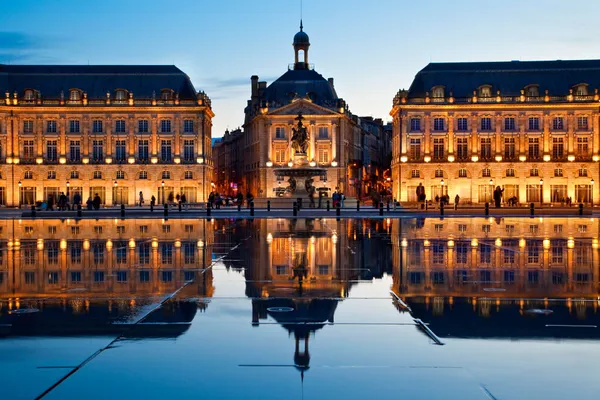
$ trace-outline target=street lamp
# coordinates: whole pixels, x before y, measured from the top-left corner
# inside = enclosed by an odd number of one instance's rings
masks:
[[[493,179],[491,179],[489,180],[490,190],[489,188],[490,192],[489,195],[490,197],[488,201],[491,202],[492,200],[492,195],[494,191],[493,186],[494,182]]]
[[[113,183],[113,185],[115,189],[113,192],[113,203],[114,205],[118,204],[118,200],[117,191],[118,182],[115,180]]]
[[[18,182],[19,192],[19,208],[21,208],[22,197],[21,192],[22,182],[20,181]]]
[[[541,177],[539,182],[540,186],[540,205],[543,205],[543,180]]]
[[[591,189],[591,195],[590,199],[591,207],[593,207],[594,199],[594,182],[595,184],[593,177],[590,181]]]
[[[162,193],[161,197],[163,205],[164,204],[166,204],[166,202],[164,198],[165,196],[165,190],[164,185],[165,187],[165,182],[166,181],[162,180],[161,185]]]
[[[70,181],[67,180],[66,185],[66,194],[68,198],[69,194]]]

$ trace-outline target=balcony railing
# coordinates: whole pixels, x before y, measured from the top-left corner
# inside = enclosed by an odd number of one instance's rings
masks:
[[[572,96],[574,95],[554,96],[547,95],[541,96],[507,96],[475,97],[446,97],[442,98],[424,97],[404,97],[399,93],[394,99],[394,105],[411,104],[417,105],[430,103],[433,104],[462,104],[483,103],[487,104],[492,103],[545,103],[596,102],[599,100],[598,95]]]

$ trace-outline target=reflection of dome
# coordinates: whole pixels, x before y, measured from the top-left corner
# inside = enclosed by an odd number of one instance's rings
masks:
[[[294,40],[293,45],[310,45],[309,37],[306,33],[302,31],[301,27],[301,31],[297,33],[294,37]]]

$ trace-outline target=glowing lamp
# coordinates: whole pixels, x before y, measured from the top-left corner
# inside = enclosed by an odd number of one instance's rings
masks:
[[[204,162],[204,158],[202,157],[197,157],[197,160],[196,160],[198,164],[203,164]]]
[[[181,246],[181,242],[180,240],[176,240],[174,243],[174,245],[176,248],[180,248]]]
[[[129,247],[130,248],[132,249],[136,247],[136,243],[134,238],[130,239],[128,243]]]
[[[495,160],[498,162],[502,161],[502,157],[501,155],[497,155],[496,157],[495,155]]]
[[[402,239],[401,244],[401,246],[406,248],[407,246],[408,248],[408,243],[406,239]]]
[[[273,237],[271,233],[268,233],[266,240],[268,244],[272,243]]]
[[[108,251],[111,251],[113,246],[113,244],[111,240],[109,238],[106,242],[106,247]]]
[[[471,240],[471,246],[473,247],[477,247],[478,245],[478,240],[474,238],[474,239]]]
[[[152,157],[151,158],[151,163],[153,164],[157,164],[158,162],[158,157],[154,156]]]
[[[176,164],[180,164],[181,162],[181,158],[179,157],[174,157],[174,163]]]
[[[83,242],[83,249],[87,251],[88,250],[90,249],[90,241],[87,239],[86,238]]]
[[[129,157],[128,159],[128,163],[130,164],[134,164],[135,162],[135,158],[133,157]]]
[[[502,246],[502,240],[499,238],[498,237],[495,241],[495,246],[500,247]]]
[[[424,161],[427,163],[431,161],[431,157],[429,156],[424,156]]]
[[[526,240],[524,239],[520,239],[519,242],[519,247],[524,248],[526,245]]]
[[[406,156],[402,156],[400,159],[400,160],[402,163],[406,163],[408,161],[408,157]]]
[[[112,158],[110,157],[106,157],[105,159],[105,163],[107,164],[111,164],[112,162]]]
[[[335,244],[336,244],[338,239],[337,234],[333,233],[335,234],[332,234],[332,243]]]
[[[293,162],[291,161],[289,161],[287,165],[289,166],[287,167],[291,167],[289,168],[293,167]]]
[[[41,157],[37,157],[36,160],[36,164],[40,165],[43,164],[43,158]]]
[[[551,156],[548,154],[547,154],[543,156],[543,161],[548,162],[551,160]]]
[[[204,248],[204,241],[202,240],[198,240],[197,243],[197,247],[200,248]]]
[[[526,161],[527,157],[524,155],[520,155],[519,158],[520,161],[522,162]]]
[[[448,158],[448,162],[453,162],[455,161],[455,157],[453,155],[449,155]]]
[[[471,157],[472,162],[477,162],[479,159],[480,158],[476,155],[475,155]]]
[[[449,248],[453,248],[455,243],[454,242],[453,240],[448,240],[447,245]]]
[[[42,239],[38,239],[37,242],[37,249],[39,250],[43,250],[44,248],[44,240]]]
[[[311,167],[315,167],[316,166],[316,162],[314,160],[309,163],[309,164]]]
[[[429,247],[430,245],[430,241],[426,239],[423,243],[424,247]]]
[[[13,160],[13,158],[11,157],[6,157],[6,163],[8,164],[12,164]]]
[[[12,160],[13,164],[19,164],[20,160],[18,157],[14,157]]]
[[[575,161],[575,157],[574,155],[570,155],[567,157],[568,161],[572,162]]]
[[[594,155],[592,158],[594,162],[596,162],[600,161],[600,155]]]
[[[575,243],[573,239],[572,238],[567,241],[567,246],[569,249],[573,249],[575,247]]]
[[[548,249],[550,248],[550,240],[548,239],[544,239],[543,242],[543,248],[547,250]]]
[[[59,159],[59,163],[62,164],[66,164],[66,157],[60,157]]]
[[[89,162],[89,157],[83,157],[82,159],[82,163],[84,164],[88,164]]]
[[[152,239],[152,240],[151,244],[152,248],[158,248],[158,243],[157,239]]]
[[[338,166],[338,162],[336,161],[332,161],[331,164],[332,167],[336,167]]]
[[[270,168],[271,167],[273,166],[273,162],[271,161],[267,161],[266,164],[266,166]]]

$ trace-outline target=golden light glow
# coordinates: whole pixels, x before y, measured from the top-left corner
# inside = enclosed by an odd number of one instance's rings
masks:
[[[88,164],[89,162],[89,158],[87,157],[83,157],[82,159],[82,163],[84,164]]]
[[[174,157],[174,159],[173,159],[175,164],[180,164],[181,162],[181,158],[179,157]]]
[[[502,156],[498,155],[495,157],[496,162],[497,161],[498,162],[502,161]]]
[[[471,158],[472,162],[477,162],[479,159],[480,158],[476,155],[473,155]]]
[[[454,162],[455,161],[455,157],[453,155],[449,155],[448,157],[448,161],[450,162]]]
[[[155,238],[153,238],[152,241],[152,248],[158,248],[158,240]]]
[[[19,164],[20,160],[18,157],[14,157],[12,161],[14,165],[15,164]]]
[[[60,242],[59,246],[61,250],[66,250],[67,248],[67,241],[65,239],[61,239]]]
[[[525,162],[527,159],[528,158],[524,155],[520,155],[519,158],[519,159],[521,162]]]
[[[268,233],[266,240],[268,244],[272,243],[273,239],[273,237],[271,233]]]
[[[174,246],[177,248],[181,247],[181,241],[177,239],[174,243]]]
[[[547,250],[548,249],[550,248],[550,240],[548,239],[544,239],[543,242],[543,248]]]
[[[12,164],[13,160],[12,157],[6,157],[6,163],[8,164]]]
[[[197,243],[197,247],[200,248],[204,248],[204,244],[205,245],[203,240],[198,240]]]
[[[266,166],[270,168],[271,167],[273,166],[273,162],[271,161],[267,161],[266,164]]]
[[[309,164],[311,167],[315,167],[316,166],[316,162],[314,160],[309,163]]]
[[[41,157],[37,157],[36,159],[36,163],[39,165],[43,164],[43,158]]]
[[[431,157],[429,156],[424,156],[424,161],[427,163],[431,161]]]
[[[66,164],[66,157],[60,157],[59,159],[59,163],[62,164]]]
[[[107,164],[111,164],[112,162],[112,158],[110,157],[106,157],[105,159],[105,163]]]
[[[291,161],[289,161],[287,165],[289,166],[287,167],[291,167],[289,168],[293,167],[293,162]]]
[[[44,240],[42,239],[38,239],[37,242],[37,249],[39,250],[43,250],[44,248]]]
[[[135,239],[131,238],[129,241],[128,246],[129,244],[129,248],[133,248],[132,249],[136,247],[136,244]]]
[[[549,162],[551,160],[551,156],[547,154],[543,156],[543,160],[546,162]]]
[[[153,164],[157,164],[158,162],[158,157],[154,156],[152,157],[151,158],[151,163]]]
[[[111,240],[109,238],[106,242],[106,247],[108,251],[111,251],[113,246],[113,244]]]
[[[575,161],[575,156],[573,155],[569,155],[567,159],[569,159],[567,160],[571,162]]]
[[[477,247],[478,245],[478,240],[474,238],[474,239],[471,240],[471,246],[473,247]]]
[[[401,246],[406,248],[407,246],[408,248],[408,243],[407,239],[402,239],[401,244]]]
[[[498,237],[495,241],[495,246],[500,247],[502,246],[502,240],[499,238]]]
[[[526,245],[526,240],[524,239],[520,239],[519,242],[519,247],[524,248]]]
[[[598,155],[594,155],[592,159],[593,159],[594,162],[596,162],[600,161],[600,156]]]
[[[203,164],[204,162],[204,158],[202,157],[197,157],[197,160],[196,160],[198,164]]]
[[[90,241],[87,239],[86,238],[83,242],[83,249],[87,251],[88,250],[90,249]]]
[[[336,167],[338,166],[338,162],[336,161],[332,161],[331,164],[332,167]]]
[[[571,237],[567,242],[567,246],[569,249],[573,249],[575,246],[575,242]]]
[[[336,233],[335,233],[333,234],[332,235],[332,243],[335,244],[337,243],[338,238]]]
[[[429,247],[430,245],[430,241],[426,239],[423,243],[424,247]]]
[[[406,163],[408,161],[408,157],[406,156],[401,156],[400,160],[401,160],[402,163]]]
[[[453,240],[448,240],[447,245],[449,248],[453,248],[455,243],[454,242]]]
[[[135,162],[135,158],[133,157],[129,157],[128,159],[128,163],[130,164],[134,164]]]

